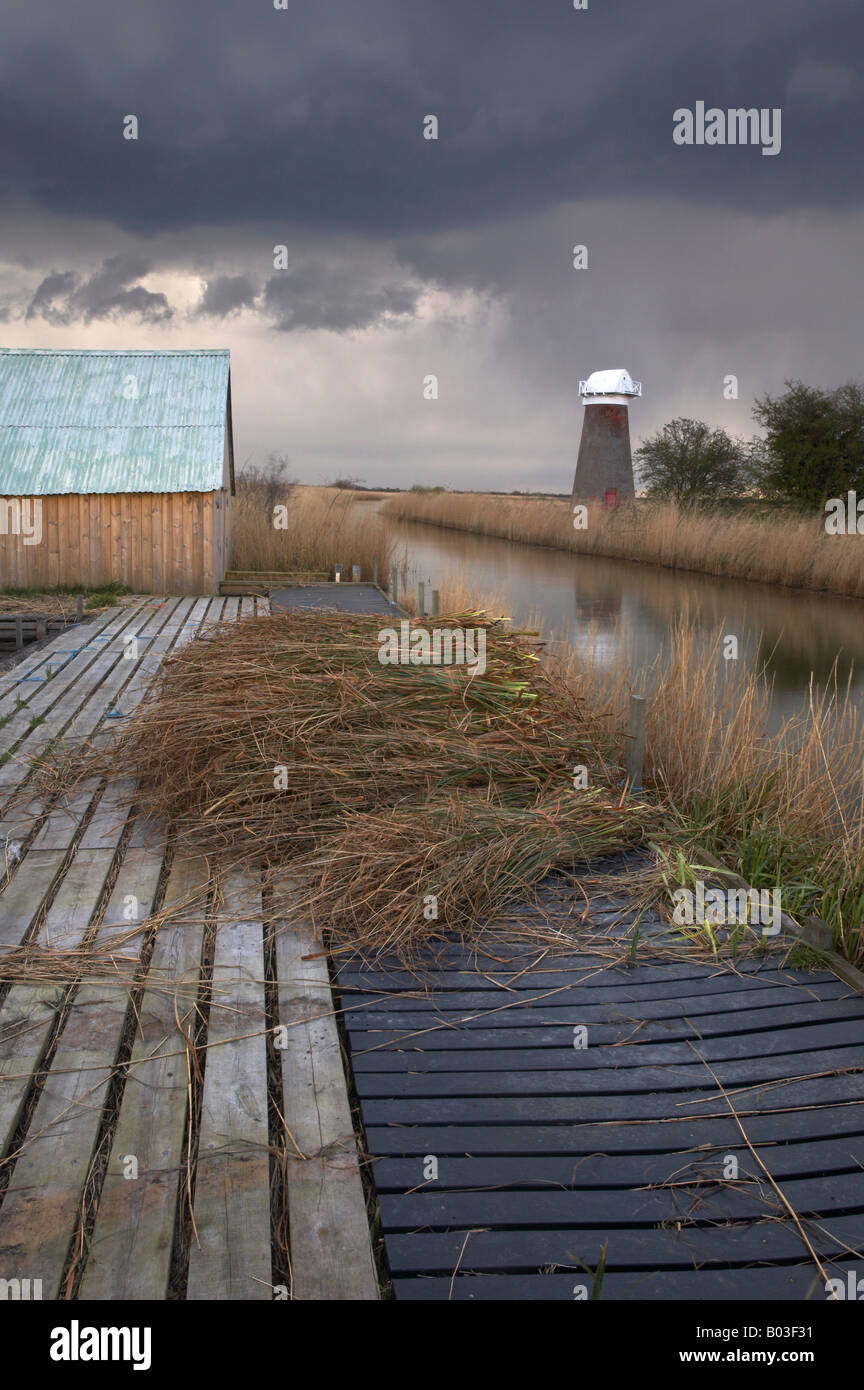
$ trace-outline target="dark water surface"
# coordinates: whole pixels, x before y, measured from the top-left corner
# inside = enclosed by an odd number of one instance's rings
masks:
[[[415,591],[418,580],[425,582],[427,595],[445,579],[463,577],[467,587],[478,595],[500,594],[518,625],[536,621],[548,639],[568,641],[576,651],[594,650],[595,661],[613,663],[622,646],[631,653],[634,674],[653,660],[680,616],[689,616],[709,636],[720,630],[738,637],[739,659],[757,667],[765,663],[774,683],[773,723],[803,707],[812,671],[818,684],[828,683],[835,661],[844,684],[851,670],[856,702],[864,708],[864,602],[681,571],[676,572],[618,560],[580,556],[541,547],[476,536],[422,524],[394,522],[403,578]]]

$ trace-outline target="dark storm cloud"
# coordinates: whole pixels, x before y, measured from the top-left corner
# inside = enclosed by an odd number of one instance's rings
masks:
[[[667,193],[732,207],[846,205],[861,200],[861,181],[853,178],[864,100],[848,56],[862,50],[864,17],[856,0],[728,0],[727,4],[693,6],[692,0],[607,0],[575,12],[567,1],[500,0],[492,7],[469,0],[373,0],[359,8],[353,0],[279,10],[211,0],[152,0],[134,7],[80,0],[72,28],[66,4],[16,1],[6,13],[0,67],[0,125],[15,136],[0,145],[0,182],[55,211],[91,214],[140,231],[276,217],[308,229],[413,234],[520,214],[588,194]],[[783,107],[783,151],[768,160],[755,148],[676,147],[672,141],[672,112],[699,100],[719,106]],[[422,119],[429,112],[441,119],[438,142],[422,140]],[[141,121],[138,141],[122,139],[122,117],[133,112]]]
[[[196,309],[196,313],[203,316],[224,317],[244,307],[253,306],[258,291],[249,276],[243,275],[235,276],[218,276],[208,281],[202,298]]]
[[[418,288],[407,283],[371,284],[364,280],[353,266],[311,262],[276,274],[266,283],[261,309],[273,317],[275,327],[282,331],[311,330],[327,330],[339,333],[366,328],[390,321],[397,321],[414,314],[420,292]]]
[[[41,318],[52,324],[65,325],[80,321],[85,323],[124,316],[134,317],[143,323],[156,323],[170,318],[173,312],[164,294],[151,292],[135,282],[150,272],[150,264],[136,256],[118,256],[106,259],[99,270],[83,281],[73,272],[52,272],[43,279],[35,291],[26,309],[26,319]]]

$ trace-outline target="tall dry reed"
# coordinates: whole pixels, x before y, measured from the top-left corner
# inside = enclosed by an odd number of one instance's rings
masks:
[[[239,487],[232,509],[232,533],[231,568],[236,570],[331,571],[335,564],[342,564],[348,574],[353,565],[360,565],[363,580],[372,580],[375,556],[382,580],[389,574],[391,545],[387,527],[358,495],[343,489],[289,485],[282,496],[274,497],[272,489],[258,486]],[[280,530],[274,524],[273,504],[286,508],[277,518],[286,525]]]
[[[646,784],[659,788],[697,840],[716,851],[757,887],[780,886],[787,911],[817,913],[833,926],[838,946],[852,959],[864,960],[864,727],[848,688],[835,681],[822,691],[811,685],[809,707],[769,733],[770,685],[763,672],[722,659],[722,632],[707,640],[692,623],[681,621],[649,671],[638,674],[636,693],[650,691],[646,728]],[[556,658],[562,676],[587,708],[601,714],[618,735],[626,733],[628,697],[634,687],[633,667],[623,649],[610,668],[565,652]]]
[[[745,515],[683,510],[674,505],[642,501],[612,510],[591,506],[586,529],[574,530],[570,503],[565,500],[499,497],[476,494],[400,494],[389,499],[380,510],[384,518],[411,520],[472,533],[567,550],[728,577],[820,590],[852,597],[864,597],[864,535],[828,536],[821,518],[801,518],[792,513]]]

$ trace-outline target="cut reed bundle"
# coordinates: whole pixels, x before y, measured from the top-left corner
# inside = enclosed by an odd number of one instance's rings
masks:
[[[171,822],[181,839],[202,850],[276,857],[297,854],[341,827],[349,814],[404,803],[421,804],[437,793],[470,788],[523,805],[567,783],[574,762],[602,766],[601,731],[577,706],[568,704],[537,662],[538,642],[475,613],[441,620],[454,628],[467,624],[485,632],[487,670],[480,676],[464,666],[383,666],[378,658],[381,618],[313,612],[245,619],[213,630],[166,663],[158,686],[109,749],[93,752],[82,766],[110,777],[138,774],[142,808]]]
[[[421,806],[403,807],[352,817],[343,830],[304,863],[305,910],[336,939],[362,945],[365,949],[409,954],[417,946],[451,931],[469,935],[511,903],[520,901],[552,870],[570,870],[635,844],[660,827],[662,814],[651,804],[627,802],[602,788],[573,795],[572,791],[546,797],[528,806],[502,805],[462,793]]]
[[[463,665],[381,664],[383,618],[312,611],[243,619],[209,630],[164,664],[158,685],[109,747],[83,749],[53,775],[62,782],[100,773],[111,781],[138,776],[138,807],[170,823],[181,845],[236,861],[264,863],[276,878],[288,870],[315,906],[316,922],[335,933],[407,949],[428,930],[427,920],[415,911],[422,880],[439,899],[438,929],[462,930],[522,895],[552,866],[571,867],[638,841],[656,812],[622,801],[612,745],[601,725],[539,659],[542,646],[534,634],[514,632],[479,611],[437,618],[436,626],[475,631],[485,641],[485,670]],[[588,767],[590,790],[573,790],[576,765]]]

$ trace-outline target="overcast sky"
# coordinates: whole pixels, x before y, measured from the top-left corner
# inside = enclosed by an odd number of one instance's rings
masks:
[[[634,441],[684,413],[750,436],[752,398],[794,377],[825,386],[861,377],[864,83],[855,66],[864,47],[861,0],[593,0],[579,11],[568,0],[289,0],[282,10],[270,0],[5,0],[0,28],[0,340],[5,346],[231,348],[236,456],[260,463],[270,451],[289,455],[294,476],[312,482],[347,474],[378,483],[570,490],[581,425],[578,380],[598,368],[625,366],[645,391],[630,413]],[[781,151],[763,156],[761,146],[677,145],[672,113],[702,101],[709,107],[782,110]],[[576,244],[588,246],[588,268],[572,268]],[[424,378],[438,376],[438,400],[424,400]],[[724,378],[738,377],[739,400],[724,399]],[[428,115],[438,119],[438,140],[423,139]],[[129,115],[137,117],[138,139],[123,136]],[[278,245],[288,247],[286,268],[273,266]]]

